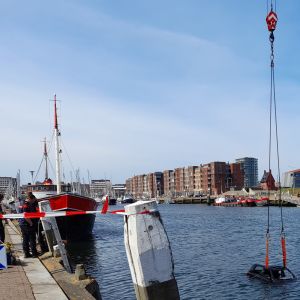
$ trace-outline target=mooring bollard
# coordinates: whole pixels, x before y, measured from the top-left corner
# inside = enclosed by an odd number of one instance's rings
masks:
[[[124,236],[126,251],[137,300],[176,300],[180,299],[177,283],[174,274],[174,266],[171,248],[167,235],[158,210],[156,201],[138,201],[138,202],[125,206],[125,213],[129,214],[124,217],[125,222],[124,227]],[[150,211],[150,213],[138,213]]]
[[[84,266],[83,264],[77,264],[75,270],[75,279],[78,281],[86,279],[87,277]]]

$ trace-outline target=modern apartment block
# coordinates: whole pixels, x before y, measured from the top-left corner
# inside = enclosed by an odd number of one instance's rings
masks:
[[[300,188],[300,169],[296,169],[298,170],[294,170],[286,172],[283,175],[283,181],[282,186],[285,187],[296,188]]]
[[[252,187],[256,187],[258,184],[258,159],[256,158],[249,157],[246,157],[242,158],[236,159],[236,163],[240,163],[242,165],[242,169],[244,173],[244,187],[250,188]]]
[[[200,166],[187,166],[189,167],[185,168],[185,176],[186,182],[185,180],[186,188],[187,192],[189,196],[192,195],[194,195],[195,189],[196,171],[199,167]]]
[[[132,194],[135,199],[141,198],[151,198],[155,197],[160,196],[164,193],[163,174],[162,172],[154,172],[156,173],[152,173],[133,176],[132,178],[126,180],[126,193]]]
[[[202,167],[198,166],[195,168],[195,172],[194,177],[195,178],[194,185],[194,193],[195,195],[199,195],[202,194],[201,183],[201,168]]]
[[[90,189],[90,191],[91,197],[95,198],[97,197],[101,197],[110,192],[112,187],[111,182],[112,181],[104,179],[100,179],[98,180],[91,180]]]
[[[226,184],[226,163],[224,162],[213,162],[203,165],[200,166],[200,186],[201,192],[206,194],[217,195],[226,191],[225,182]]]
[[[164,188],[163,177],[163,173],[161,172],[157,172],[153,173],[153,195],[154,197],[161,196],[163,194]]]
[[[112,184],[112,189],[113,193],[116,198],[119,198],[125,195],[126,187],[124,184],[114,184],[113,186]]]
[[[17,179],[12,177],[0,177],[0,194],[3,195],[5,194],[7,189],[9,188],[14,189],[16,189],[17,183]]]
[[[175,194],[175,185],[174,174],[174,170],[166,170],[164,171],[163,172],[163,183],[164,187],[163,194],[167,196],[174,196]]]
[[[175,189],[175,196],[179,196],[184,194],[185,190],[184,181],[184,169],[186,168],[176,168],[174,171]]]
[[[244,172],[241,163],[210,162],[210,163],[198,166],[192,166],[177,168],[173,170],[165,170],[163,173],[159,172],[151,173],[147,175],[138,175],[126,180],[126,191],[137,198],[141,197],[146,194],[153,198],[161,195],[170,196],[192,196],[202,194],[218,195],[231,189],[242,189],[244,185]]]
[[[125,185],[126,193],[131,193],[132,189],[133,191],[132,181],[133,183],[132,178],[127,178],[129,179],[126,179]]]

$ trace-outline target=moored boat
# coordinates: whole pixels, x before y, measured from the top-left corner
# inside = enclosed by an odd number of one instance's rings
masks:
[[[61,172],[60,169],[60,154],[59,139],[60,133],[58,129],[56,101],[56,94],[54,97],[54,132],[56,156],[56,184],[53,184],[52,180],[48,178],[47,161],[48,155],[45,141],[44,156],[46,167],[45,179],[43,183],[40,183],[29,185],[27,190],[33,193],[39,201],[44,200],[48,200],[52,211],[96,211],[98,203],[94,199],[71,192],[71,185],[62,183],[60,177]],[[61,217],[56,217],[58,226],[62,239],[71,240],[83,240],[91,237],[96,215],[92,214],[83,214],[85,215],[80,215]]]
[[[133,198],[134,197],[132,197],[128,195],[127,196],[125,195],[123,199],[121,201],[122,204],[127,204],[134,203],[135,202]]]
[[[263,206],[266,206],[268,203],[269,198],[267,197],[263,197],[260,199],[256,199],[256,206],[261,206],[259,207]]]
[[[109,198],[109,203],[108,201],[109,205],[116,205],[117,204],[117,200],[114,198]]]

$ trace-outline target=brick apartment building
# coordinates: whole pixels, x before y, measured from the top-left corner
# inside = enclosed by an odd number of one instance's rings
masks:
[[[126,180],[126,193],[132,194],[134,198],[138,199],[146,197],[147,198],[153,198],[157,196],[161,196],[164,193],[163,174],[162,172],[157,172],[153,173],[139,175],[133,176],[133,177]]]
[[[244,186],[244,171],[241,164],[239,163],[233,163],[229,164],[229,173],[227,185],[227,188],[232,188],[236,190],[241,190]]]
[[[174,196],[175,192],[175,177],[174,170],[167,170],[163,171],[163,179],[164,187],[163,194],[167,196]]]
[[[226,189],[225,185],[227,176],[226,169],[226,163],[224,162],[213,162],[200,166],[200,186],[201,192],[206,194],[217,195],[221,193],[226,191]]]
[[[174,171],[175,190],[175,196],[179,196],[183,194],[185,189],[184,184],[184,168],[176,168]]]
[[[177,168],[173,170],[166,170],[163,172],[157,172],[146,175],[139,175],[127,180],[126,183],[126,188],[128,192],[132,193],[134,197],[139,198],[146,194],[152,197],[150,198],[162,195],[169,196],[190,196],[202,194],[218,195],[231,189],[239,190],[243,188],[244,182],[244,172],[241,163],[210,162],[212,163],[205,164],[198,166],[192,166]]]

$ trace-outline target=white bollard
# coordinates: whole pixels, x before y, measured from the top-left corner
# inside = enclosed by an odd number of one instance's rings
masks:
[[[132,204],[125,206],[125,213],[134,214],[124,217],[125,222],[124,227],[124,235],[126,251],[136,295],[138,300],[176,300],[180,299],[177,283],[174,274],[174,264],[170,244],[158,210],[156,201],[139,201]],[[149,214],[136,214],[148,210],[156,210]]]

